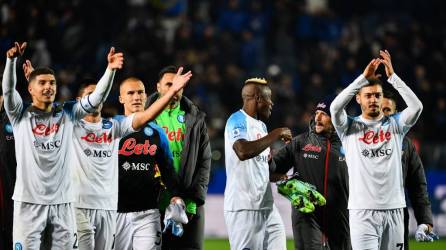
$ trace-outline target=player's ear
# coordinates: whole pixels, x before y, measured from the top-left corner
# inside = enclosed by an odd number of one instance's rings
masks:
[[[160,92],[160,83],[158,81],[156,85],[157,85],[157,91]]]
[[[356,101],[358,104],[362,104],[360,102],[360,93],[357,93],[356,96]]]
[[[124,104],[123,100],[120,94],[119,97],[119,102],[122,104]]]

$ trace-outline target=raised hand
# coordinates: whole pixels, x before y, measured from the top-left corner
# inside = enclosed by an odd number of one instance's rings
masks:
[[[115,53],[115,48],[113,47],[111,47],[109,52],[107,56],[108,64],[108,68],[113,70],[117,69],[121,69],[123,65],[124,60],[123,53]]]
[[[365,69],[363,73],[364,77],[368,79],[369,78],[376,77],[375,74],[376,71],[381,62],[381,60],[377,58],[373,59],[372,59]]]
[[[16,57],[19,56],[23,55],[24,52],[26,48],[27,44],[28,43],[24,42],[21,44],[20,44],[17,42],[15,42],[13,47],[8,50],[6,54],[8,56],[6,57],[11,59]]]
[[[30,61],[31,60],[26,60],[24,64],[23,63],[23,67],[24,75],[27,81],[29,81],[30,74],[34,71],[34,69]]]
[[[392,65],[390,53],[386,50],[380,50],[380,54],[381,58],[380,60],[385,66],[385,70],[387,77],[390,77],[394,72],[393,66]]]
[[[180,91],[181,89],[185,87],[186,83],[189,81],[192,76],[192,75],[191,71],[189,71],[184,74],[182,74],[183,70],[183,67],[180,67],[177,72],[174,78],[173,79],[171,89],[176,92]]]

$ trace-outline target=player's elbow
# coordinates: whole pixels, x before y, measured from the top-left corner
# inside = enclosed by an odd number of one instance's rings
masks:
[[[249,159],[248,153],[243,147],[241,144],[236,142],[233,146],[233,149],[235,153],[239,159],[239,160],[243,161]]]

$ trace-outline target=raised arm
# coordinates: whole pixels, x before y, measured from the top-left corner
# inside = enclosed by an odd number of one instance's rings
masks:
[[[397,90],[407,105],[407,108],[402,111],[399,117],[399,121],[401,125],[409,127],[413,126],[416,122],[422,112],[423,106],[421,102],[417,97],[413,91],[399,78],[394,72],[391,60],[391,56],[387,50],[383,51],[381,49],[380,54],[381,58],[380,60],[385,66],[386,74],[388,78],[388,82]]]
[[[89,112],[94,112],[95,110],[101,103],[105,102],[110,90],[111,90],[114,76],[117,69],[121,69],[124,61],[123,53],[115,53],[115,48],[112,46],[107,56],[108,64],[107,68],[104,74],[98,83],[94,91],[89,95],[81,99],[81,105]]]
[[[347,124],[347,114],[345,108],[351,100],[359,91],[362,87],[368,84],[368,80],[367,79],[374,76],[377,69],[380,63],[381,63],[379,59],[372,59],[365,69],[363,73],[358,77],[333,100],[330,107],[331,117],[333,124],[336,128],[344,128]]]
[[[16,89],[17,78],[16,73],[16,65],[17,57],[23,55],[25,48],[26,50],[27,43],[25,42],[21,44],[15,42],[13,47],[7,51],[6,55],[7,57],[6,63],[3,75],[3,80],[2,87],[4,99],[4,104],[5,110],[12,123],[16,121],[15,117],[20,113],[23,106],[22,98]]]
[[[184,67],[180,67],[177,72],[172,82],[172,85],[167,93],[157,100],[144,111],[136,113],[133,119],[132,125],[133,129],[137,130],[144,126],[148,122],[155,119],[169,103],[175,94],[182,89],[183,89],[186,84],[192,76],[191,70],[184,74],[182,74],[183,68]]]

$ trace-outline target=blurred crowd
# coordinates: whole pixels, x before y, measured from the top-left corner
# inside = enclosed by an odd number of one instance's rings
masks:
[[[194,75],[185,92],[206,113],[215,166],[222,165],[223,134],[225,122],[229,115],[241,107],[240,91],[245,79],[252,77],[266,77],[273,91],[273,115],[267,125],[271,128],[287,126],[296,134],[306,130],[317,102],[328,95],[337,93],[355,79],[380,49],[387,49],[391,53],[395,71],[414,91],[423,102],[424,111],[416,126],[411,131],[410,136],[417,140],[428,167],[446,168],[438,164],[446,160],[446,134],[442,130],[446,126],[446,16],[442,13],[446,8],[446,2],[439,0],[371,0],[366,2],[342,0],[211,0],[100,0],[18,1],[1,1],[0,51],[3,55],[15,40],[28,42],[29,46],[24,56],[36,66],[49,66],[56,71],[58,83],[58,100],[76,98],[79,81],[86,76],[99,78],[105,69],[107,52],[112,45],[125,54],[125,67],[116,75],[116,82],[132,75],[142,79],[150,93],[156,90],[157,74],[162,67],[169,65],[183,65],[192,70]],[[106,110],[108,116],[122,111],[118,101],[118,82],[109,97]],[[23,95],[27,97],[25,80],[18,73]],[[359,113],[353,104],[349,114]],[[405,109],[404,101],[399,101],[399,110]],[[0,60],[2,70],[5,60]],[[384,69],[379,72],[385,77]]]

